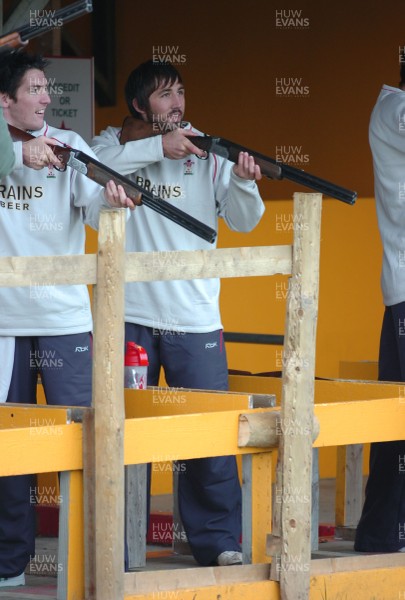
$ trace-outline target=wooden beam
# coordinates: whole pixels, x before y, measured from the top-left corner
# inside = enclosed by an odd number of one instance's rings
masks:
[[[161,416],[166,416],[204,412],[216,412],[229,410],[271,407],[275,405],[275,397],[271,395],[260,395],[242,394],[220,391],[206,391],[188,390],[183,388],[151,387],[145,390],[125,389],[126,418]]]
[[[148,492],[147,479],[147,464],[140,465],[127,465],[125,468],[125,535],[127,550],[127,561],[129,570],[133,570],[137,568],[144,567],[146,563],[146,546],[147,520],[147,496]]]
[[[283,383],[281,409],[282,434],[280,438],[278,457],[280,467],[277,471],[276,485],[284,497],[274,521],[273,534],[281,538],[281,552],[272,560],[271,578],[280,580],[282,600],[304,600],[308,599],[310,582],[309,569],[311,557],[311,501],[312,445],[315,353],[318,304],[319,256],[320,245],[321,194],[299,194],[294,194],[294,224],[293,271],[288,293],[285,339],[283,354]]]
[[[213,568],[154,571],[125,575],[125,600],[153,600],[158,593],[161,598],[180,598],[184,600],[192,600],[196,598],[207,600],[220,595],[222,600],[243,600],[253,598],[257,600],[280,600],[280,591],[277,583],[266,581],[269,571],[269,565],[262,564],[249,566]],[[386,600],[403,600],[405,590],[403,556],[390,554],[381,556],[365,556],[316,560],[311,562],[310,600],[325,600],[325,598],[356,598],[356,600],[369,600],[374,597]]]
[[[269,246],[271,247],[231,248],[202,251],[126,253],[125,282],[140,281],[226,277],[260,276],[276,274],[288,274],[291,270],[291,246]],[[94,284],[96,280],[96,255],[75,255],[70,256],[10,257],[0,257],[0,287],[79,284]]]
[[[95,413],[94,426],[95,494],[91,508],[96,516],[95,540],[94,547],[87,550],[95,555],[95,574],[94,597],[98,600],[124,600],[123,578],[124,566],[124,467],[123,458],[125,413],[124,408],[124,276],[125,254],[125,209],[101,211],[98,242],[97,283],[97,296],[93,353],[93,404]],[[87,499],[90,506],[91,499]]]
[[[222,455],[256,453],[263,452],[260,448],[239,448],[237,444],[239,419],[242,409],[203,414],[200,420],[198,414],[182,414],[157,418],[143,418],[127,419],[125,423],[125,464],[145,463],[154,460],[158,461],[214,456],[216,451]],[[80,423],[47,425],[43,422],[41,426],[6,429],[0,429],[0,452],[7,453],[8,460],[0,463],[0,476],[18,474],[82,469],[82,427]],[[385,399],[354,402],[343,402],[315,405],[314,411],[320,425],[320,433],[313,447],[333,446],[374,441],[390,441],[402,439],[405,426],[405,406],[398,397]],[[45,407],[30,407],[34,420],[36,412],[42,416]],[[254,409],[254,412],[272,411],[275,409]],[[182,438],[189,440],[190,444],[183,442]],[[211,441],[215,436],[214,447]]]
[[[155,599],[157,593],[163,594],[167,592],[167,597],[183,599],[183,589],[206,586],[212,592],[212,586],[231,584],[260,582],[268,579],[270,568],[269,564],[259,564],[228,567],[199,567],[184,569],[147,571],[134,573],[126,573],[124,578],[125,584],[125,596],[136,593],[137,595],[155,593]],[[182,590],[180,595],[169,596],[169,590]],[[246,598],[254,598],[254,596],[246,596]],[[218,598],[215,595],[210,597]],[[274,589],[278,588],[277,584]]]
[[[32,427],[37,432],[39,427],[47,427],[51,428],[60,425],[70,423],[77,420],[72,418],[72,408],[52,405],[40,405],[13,403],[0,404],[0,429],[5,429],[27,427]],[[89,409],[85,408],[78,408],[78,412],[83,412]]]
[[[125,464],[136,464],[150,462],[159,462],[213,456],[223,456],[235,454],[245,454],[253,452],[263,452],[260,448],[239,449],[237,443],[238,421],[241,410],[210,413],[201,413],[159,417],[127,419],[125,423],[125,447],[124,460]],[[258,410],[273,410],[271,409],[254,409]]]
[[[405,405],[402,398],[395,397],[353,402],[341,402],[315,405],[314,410],[320,424],[320,433],[314,444],[315,447],[347,445],[361,443],[367,443],[375,441],[390,441],[403,439],[403,433],[405,429]]]
[[[281,600],[279,584],[268,580],[269,566],[264,564],[234,567],[219,567],[213,568],[154,571],[125,575],[125,600],[156,600],[158,594],[161,599],[172,598],[186,600],[211,600],[219,597],[223,600]],[[388,600],[403,600],[405,596],[404,567],[401,563],[402,558],[397,555],[390,554],[382,556],[365,556],[357,563],[356,557],[316,560],[311,562],[309,600],[344,599],[369,600],[373,598]],[[333,561],[335,568],[330,565]]]
[[[381,569],[356,571],[349,569],[348,571],[322,575],[311,577],[310,596],[310,600],[338,599],[373,600],[404,600],[405,596],[405,586],[404,567],[389,568],[388,566]]]
[[[311,553],[316,552],[319,547],[319,494],[320,490],[319,473],[319,450],[315,447],[312,452],[312,470],[311,493]]]
[[[181,251],[173,252],[127,253],[126,274],[126,281],[143,281],[181,279],[192,279],[218,277],[224,278],[231,277],[260,276],[278,274],[289,274],[291,270],[291,261],[292,251],[291,246],[281,246],[229,248],[210,250]]]
[[[381,382],[374,382],[334,379],[330,380],[315,380],[315,404],[334,402],[346,402],[396,397],[400,398],[404,390],[404,384],[399,383]],[[402,402],[405,402],[405,398],[402,398]]]
[[[401,567],[405,569],[405,553],[396,553],[372,554],[357,553],[350,556],[335,558],[316,559],[311,562],[311,575],[329,574],[348,571],[364,571],[397,567]]]
[[[338,446],[337,451],[336,484],[335,507],[335,526],[344,528],[347,527],[352,528],[356,528],[360,518],[363,502],[363,444],[352,444],[347,446]]]
[[[173,512],[172,551],[177,555],[191,556],[192,552],[190,547],[181,517],[180,512],[178,499],[179,491],[179,479],[180,475],[179,468],[174,469],[177,464],[178,463],[174,462],[169,465],[173,471],[172,476],[173,502]],[[156,532],[157,536],[153,530],[152,538],[159,537],[159,531]],[[156,467],[156,465],[152,465],[152,469]]]
[[[59,518],[58,555],[58,600],[71,600],[75,598],[84,597],[84,550],[83,527],[83,473],[78,471],[74,472],[63,471],[60,475],[60,486],[61,500]]]
[[[55,472],[65,470],[80,470],[82,466],[82,424],[72,424],[66,425],[58,424],[49,426],[45,425],[38,427],[29,427],[0,430],[0,452],[3,456],[7,455],[12,460],[0,461],[0,476]]]
[[[125,600],[155,600],[159,599],[164,600],[172,598],[176,600],[209,600],[215,599],[226,600],[280,600],[279,587],[275,582],[268,580],[264,581],[234,584],[235,583],[223,584],[216,584],[213,586],[206,586],[200,587],[194,586],[190,588],[181,590],[181,597],[176,590],[167,592],[156,591],[145,594],[125,594]]]
[[[273,494],[272,489],[272,474],[273,452],[265,452],[263,453],[250,455],[252,467],[252,497],[251,501],[252,507],[251,517],[252,525],[252,554],[251,559],[253,564],[262,563],[269,563],[271,559],[266,552],[266,533],[271,531],[272,525],[272,498]],[[281,499],[277,497],[277,490],[275,490],[275,502]]]
[[[96,281],[96,255],[69,255],[65,256],[11,257],[0,257],[0,287],[13,287],[17,286],[34,287],[48,285],[61,285],[94,284]]]
[[[83,565],[85,574],[85,592],[84,597],[90,600],[95,597],[96,567],[96,562],[94,554],[94,550],[96,535],[96,515],[94,511],[95,485],[95,445],[94,436],[95,424],[94,407],[90,412],[86,413],[83,422],[83,500],[84,522],[83,532],[84,540],[84,561]]]
[[[237,392],[270,394],[274,394],[277,399],[277,404],[280,405],[281,401],[282,378],[278,377],[250,376],[242,375],[229,375],[229,387],[230,391]]]
[[[246,414],[241,414],[239,418],[238,443],[239,447],[247,447],[276,448],[279,443],[281,433],[279,428],[281,409],[275,409],[272,413]]]
[[[248,454],[242,457],[242,483],[241,487],[242,497],[242,546],[243,564],[252,564],[253,527],[253,512],[252,508],[253,500],[253,465],[252,461],[253,455]]]
[[[405,403],[404,390],[405,388],[403,383],[378,382],[359,381],[335,379],[328,380],[315,380],[315,404],[335,402],[350,402],[362,400],[368,400],[397,397],[400,402]],[[229,379],[230,385],[230,390],[236,392],[275,394],[279,400],[281,396],[282,379],[278,377],[249,376],[231,375]]]
[[[274,409],[273,411],[264,413],[253,413],[241,414],[239,419],[238,446],[243,447],[276,448],[279,444],[281,437],[284,433],[280,409]],[[315,416],[312,431],[312,442],[316,439],[319,434],[319,422]]]

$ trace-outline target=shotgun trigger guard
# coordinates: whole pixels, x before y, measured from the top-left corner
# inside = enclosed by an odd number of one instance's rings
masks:
[[[70,157],[66,164],[72,168],[76,170],[85,175],[87,175],[87,165],[82,161],[77,158],[74,151],[70,152]]]

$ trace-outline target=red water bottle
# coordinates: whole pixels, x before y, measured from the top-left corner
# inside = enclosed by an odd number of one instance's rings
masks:
[[[147,354],[144,348],[131,341],[126,344],[124,375],[124,388],[141,389],[146,389],[147,385],[147,370],[149,363]]]

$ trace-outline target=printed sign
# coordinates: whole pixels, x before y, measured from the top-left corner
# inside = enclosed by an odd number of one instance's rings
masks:
[[[48,58],[49,66],[45,69],[48,82],[49,93],[52,101],[46,112],[46,121],[51,125],[58,128],[72,130],[81,135],[88,144],[94,135],[94,89],[93,58],[53,58]]]

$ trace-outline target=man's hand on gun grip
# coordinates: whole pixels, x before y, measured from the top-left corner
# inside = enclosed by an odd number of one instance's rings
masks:
[[[162,141],[164,156],[167,158],[175,160],[183,158],[191,154],[195,154],[201,157],[205,156],[205,151],[201,150],[186,137],[189,136],[198,135],[188,130],[177,128],[162,136]]]
[[[53,140],[44,136],[40,136],[22,143],[23,155],[23,164],[35,170],[39,170],[49,165],[52,165],[63,169],[64,165],[55,154],[53,146],[57,146],[56,142]]]

